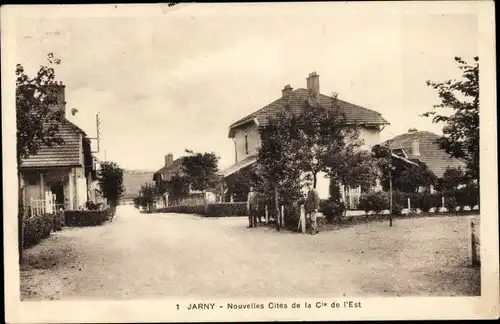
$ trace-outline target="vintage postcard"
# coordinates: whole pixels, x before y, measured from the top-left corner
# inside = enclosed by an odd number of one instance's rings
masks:
[[[351,2],[306,3],[189,3],[80,5],[13,5],[1,7],[3,204],[6,323],[336,321],[349,320],[482,319],[499,317],[499,287],[495,22],[493,1],[453,1]]]

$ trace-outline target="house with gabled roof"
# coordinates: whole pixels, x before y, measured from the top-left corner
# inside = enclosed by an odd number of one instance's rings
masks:
[[[51,197],[55,196],[55,206],[67,210],[83,208],[88,200],[96,202],[98,195],[98,189],[95,182],[97,178],[96,170],[97,160],[92,154],[90,139],[82,129],[64,117],[58,123],[58,130],[56,135],[62,139],[62,143],[49,146],[42,146],[37,153],[21,160],[19,167],[19,179],[25,206],[30,208],[35,203],[39,202],[43,205],[48,193]],[[58,102],[51,110],[65,112],[65,86],[57,83],[56,87],[58,94]],[[50,127],[47,123],[44,127]]]
[[[442,177],[447,168],[460,168],[465,169],[466,166],[464,162],[458,159],[451,157],[445,150],[440,148],[437,141],[441,136],[428,131],[419,131],[415,128],[410,128],[407,133],[398,135],[384,142],[383,145],[390,147],[391,151],[399,156],[412,161],[416,161],[417,160],[426,164],[429,170],[431,170],[438,178]],[[429,189],[432,193],[434,190],[431,185],[431,188],[420,188],[420,191]]]
[[[259,127],[265,126],[269,120],[278,115],[285,107],[294,113],[301,113],[306,107],[305,102],[312,99],[325,109],[332,109],[332,97],[320,93],[319,76],[316,72],[311,72],[307,78],[306,88],[293,89],[289,84],[283,88],[280,98],[231,124],[229,128],[228,137],[234,141],[234,164],[221,172],[221,174],[225,181],[224,185],[230,187],[236,173],[253,167],[257,161],[258,151],[261,144],[260,140]],[[379,112],[345,101],[338,99],[336,101],[338,111],[344,115],[346,125],[351,124],[359,125],[359,137],[363,142],[362,149],[368,150],[375,145],[380,143],[380,133],[385,126],[389,124]],[[328,198],[328,179],[318,174],[317,190],[322,198]],[[361,188],[354,188],[348,191],[354,196],[361,194]]]
[[[384,146],[388,144],[392,151],[397,154],[411,160],[418,160],[426,164],[429,169],[439,178],[442,177],[447,167],[456,168],[465,168],[465,163],[451,156],[438,146],[440,145],[436,142],[441,136],[428,131],[419,131],[415,128],[410,128],[407,133],[398,135],[391,139],[384,142]]]
[[[153,181],[157,186],[163,181],[169,181],[173,176],[177,174],[181,175],[183,174],[182,167],[183,158],[178,158],[174,160],[172,155],[174,154],[170,153],[165,156],[165,162],[163,167],[162,167],[153,174]]]
[[[152,181],[154,182],[156,186],[159,186],[162,182],[171,180],[175,175],[183,176],[184,172],[182,167],[183,163],[183,157],[178,158],[174,160],[172,153],[168,153],[165,157],[165,161],[164,166],[157,170],[153,175]],[[202,201],[204,199],[209,202],[214,202],[216,198],[214,193],[210,191],[205,192],[205,196],[203,199],[203,192],[194,190],[189,190],[189,198],[185,199],[184,203],[190,202],[191,203],[198,201]],[[169,205],[168,192],[164,197],[156,202],[156,206],[158,207],[162,205]]]

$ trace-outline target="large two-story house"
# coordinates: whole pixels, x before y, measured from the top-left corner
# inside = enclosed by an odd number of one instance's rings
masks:
[[[275,116],[286,107],[295,113],[299,113],[307,108],[303,103],[313,98],[325,109],[332,109],[332,97],[320,93],[319,75],[314,71],[307,78],[307,88],[293,89],[290,85],[286,85],[282,91],[281,97],[260,109],[242,118],[230,125],[228,137],[234,140],[235,164],[222,171],[225,182],[225,186],[230,187],[236,172],[252,167],[257,161],[258,151],[261,143],[258,128],[267,125],[269,119]],[[370,150],[373,145],[380,144],[380,132],[388,123],[381,114],[375,111],[338,99],[337,102],[338,108],[345,118],[346,124],[359,124],[359,137],[363,142],[362,149]],[[327,198],[329,181],[324,174],[318,174],[316,188],[322,198]],[[354,188],[348,191],[354,195],[360,192],[360,188]]]
[[[69,210],[83,208],[87,201],[97,202],[99,194],[96,184],[96,171],[97,159],[92,155],[90,139],[82,129],[64,117],[58,124],[58,130],[57,135],[63,140],[62,144],[55,144],[51,146],[43,146],[36,154],[23,159],[19,166],[19,180],[26,210],[33,209],[33,204],[43,205],[47,194],[55,195],[55,203],[58,208]],[[54,85],[57,92],[57,104],[51,110],[65,112],[65,86],[61,84]]]

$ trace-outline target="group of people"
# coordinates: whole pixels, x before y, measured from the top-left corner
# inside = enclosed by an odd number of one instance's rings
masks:
[[[309,218],[310,220],[310,234],[313,235],[319,233],[319,230],[317,222],[317,216],[319,208],[320,200],[318,193],[315,188],[313,188],[312,182],[308,181],[306,184],[307,188],[307,195],[304,201],[304,207],[306,215],[306,219]],[[259,204],[258,193],[254,191],[254,187],[250,187],[247,200],[247,209],[249,216],[249,228],[257,227],[261,220],[261,216],[259,213]]]

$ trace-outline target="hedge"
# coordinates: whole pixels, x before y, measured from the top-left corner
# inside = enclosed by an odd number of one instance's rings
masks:
[[[62,227],[65,226],[65,222],[64,211],[56,211],[54,215],[53,216],[53,224],[54,222],[53,229],[54,231],[58,231],[62,230]]]
[[[393,192],[393,214],[400,214],[403,209],[408,208],[408,198],[410,201],[410,207],[412,210],[419,209],[425,213],[429,212],[431,208],[438,209],[442,207],[444,197],[444,206],[450,211],[455,211],[455,208],[459,206],[462,208],[468,206],[471,208],[479,204],[479,193],[478,188],[472,187],[454,190],[434,193],[406,193],[397,191]],[[373,192],[375,193],[361,194],[359,207],[366,212],[370,212],[379,213],[390,208],[389,196],[389,192]]]
[[[237,216],[248,216],[247,207],[247,202],[237,202],[235,203],[222,203],[208,204],[207,208],[207,212],[206,216],[216,217]]]
[[[394,192],[394,205],[399,205],[397,207],[408,208],[408,197],[410,200],[410,206],[412,210],[417,208],[424,212],[428,212],[432,208],[438,209],[442,207],[442,200],[444,196],[444,204],[447,209],[451,211],[454,210],[458,206],[463,207],[468,206],[471,208],[477,205],[479,206],[479,191],[477,187],[469,187],[460,189],[434,193],[433,194],[427,193],[410,193]]]
[[[455,207],[460,206],[462,207],[467,206],[471,207],[479,205],[479,190],[475,186],[461,189],[435,193],[407,193],[396,191],[393,192],[393,214],[401,214],[402,209],[408,208],[408,198],[410,199],[411,209],[419,209],[424,213],[428,212],[431,208],[439,209],[442,205],[442,197],[444,197],[446,208],[451,211],[455,211]],[[157,209],[152,212],[161,213],[185,213],[202,215],[208,217],[243,216],[247,216],[246,202],[235,202],[231,203],[213,203],[207,205],[207,210],[205,213],[205,205],[175,206]],[[367,212],[380,213],[384,210],[390,209],[389,192],[375,192],[361,195],[359,207]],[[343,207],[336,202],[329,200],[321,200],[320,205],[320,210],[325,216],[328,222],[332,222],[343,214]],[[297,227],[300,213],[299,207],[294,206],[285,206],[285,225],[292,227]],[[274,209],[270,207],[268,216],[272,217]],[[262,205],[259,215],[264,216],[264,209]]]
[[[24,228],[23,247],[27,248],[32,246],[38,243],[42,240],[50,236],[50,234],[54,227],[54,214],[43,214],[35,216],[24,219]]]
[[[180,213],[195,214],[202,215],[208,217],[215,217],[238,216],[246,216],[248,215],[246,202],[237,202],[233,203],[213,203],[207,204],[207,209],[205,213],[205,205],[172,206],[163,208],[156,209],[154,212],[157,213]]]
[[[359,207],[367,213],[371,211],[378,214],[379,213],[386,209],[389,209],[389,199],[384,192],[376,192],[374,193],[366,194],[362,194],[359,201]]]
[[[91,211],[83,210],[85,211],[76,210],[72,210],[64,211],[65,225],[67,226],[74,227],[93,226],[97,226],[102,224],[106,221],[110,219],[110,218],[113,213],[113,211],[110,207],[110,209],[95,211]]]

